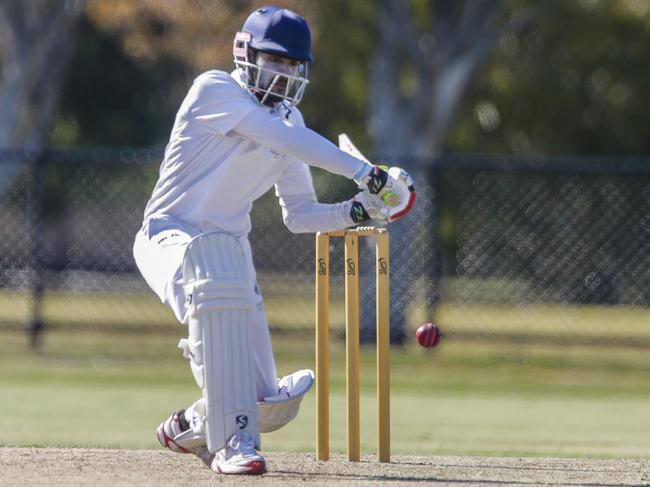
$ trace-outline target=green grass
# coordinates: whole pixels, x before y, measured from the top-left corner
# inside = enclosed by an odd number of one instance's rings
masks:
[[[644,349],[606,347],[530,346],[489,343],[457,342],[450,338],[436,349],[427,351],[411,345],[391,351],[391,416],[393,453],[413,454],[590,456],[595,457],[650,457],[650,415],[650,362]],[[199,395],[188,366],[175,346],[178,338],[171,333],[113,334],[73,330],[56,330],[46,335],[43,348],[37,352],[29,351],[23,334],[8,331],[0,333],[0,395],[4,409],[0,419],[0,446],[71,446],[123,448],[157,448],[153,432],[159,421],[167,416],[171,410],[188,404]],[[265,450],[312,451],[314,446],[314,395],[310,392],[296,421],[281,430],[263,437]],[[338,341],[332,341],[331,443],[333,451],[345,451],[343,345]],[[362,350],[362,451],[371,453],[375,449],[374,358],[372,349]],[[313,342],[308,338],[283,334],[273,338],[280,374],[313,365]],[[178,337],[184,328],[177,327]]]
[[[650,308],[623,306],[570,306],[558,304],[523,304],[515,305],[469,304],[446,298],[431,317],[420,302],[414,302],[408,311],[413,333],[418,323],[433,320],[440,324],[446,332],[457,337],[480,334],[498,337],[510,336],[558,342],[564,340],[607,343],[608,340],[650,346]],[[87,327],[124,330],[136,332],[151,328],[163,333],[175,333],[178,325],[172,314],[153,294],[95,293],[70,293],[47,291],[44,297],[42,311],[45,321],[54,327],[67,329]],[[303,278],[289,289],[286,284],[294,279],[281,274],[260,275],[270,323],[286,331],[311,331],[313,327],[313,283]],[[1,291],[0,296],[0,323],[5,327],[28,321],[30,306],[29,296],[24,293]],[[333,329],[342,331],[344,318],[342,287],[335,279],[332,286],[332,302],[330,314]]]
[[[530,336],[546,337],[595,337],[604,342],[608,339],[637,338],[647,343],[650,338],[650,309],[627,306],[594,306],[532,305],[504,306],[449,303],[438,307],[435,319],[451,331],[464,331],[469,332],[479,330],[484,333],[507,334],[526,334]]]

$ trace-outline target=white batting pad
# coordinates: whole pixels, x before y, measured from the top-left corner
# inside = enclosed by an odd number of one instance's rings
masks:
[[[206,401],[206,420],[205,429],[208,448],[212,453],[220,450],[235,433],[246,430],[260,448],[259,423],[256,400],[256,382],[253,362],[250,332],[253,309],[252,292],[246,259],[241,243],[235,238],[220,231],[201,235],[192,240],[186,249],[183,265],[184,288],[188,301],[188,319],[189,335],[187,345],[192,371]]]
[[[275,431],[288,423],[296,417],[298,413],[300,404],[304,396],[312,386],[314,382],[314,374],[311,370],[305,369],[283,377],[278,382],[278,394],[273,396],[266,397],[258,403],[260,423],[260,430],[264,433]]]

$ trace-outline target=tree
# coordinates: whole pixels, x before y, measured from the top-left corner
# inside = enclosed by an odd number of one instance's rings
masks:
[[[0,149],[19,149],[40,150],[46,142],[55,119],[63,77],[71,55],[76,31],[75,26],[83,8],[83,1],[60,2],[8,0],[0,4]],[[13,183],[23,167],[17,161],[3,161],[0,165],[0,194]]]
[[[76,32],[76,25],[85,5],[82,0],[61,2],[8,0],[0,3],[0,59],[1,63],[0,78],[0,148],[18,148],[39,149],[47,138],[55,116],[62,82],[71,54]]]
[[[368,92],[368,77],[372,48],[376,40],[376,26],[377,11],[374,2],[366,1],[330,0],[326,2],[317,2],[314,16],[316,30],[320,33],[314,43],[314,61],[310,69],[310,81],[305,98],[300,107],[305,116],[306,124],[334,141],[340,132],[348,133],[360,147],[369,147],[369,138],[366,126],[369,99]]]
[[[535,19],[534,10],[515,8],[504,0],[440,0],[422,1],[382,0],[380,4],[376,40],[370,74],[370,98],[367,128],[373,140],[373,152],[388,160],[407,165],[405,158],[429,159],[437,153],[452,130],[461,103],[481,66],[505,35],[515,35]],[[433,187],[427,185],[428,175],[421,166],[413,165],[409,168],[419,183],[420,197],[416,209],[407,220],[391,224],[392,246],[400,249],[393,260],[391,299],[391,324],[393,341],[400,342],[405,338],[409,308],[418,294],[424,294],[424,302],[428,310],[433,310],[437,297],[435,251],[436,245],[427,229],[432,226],[435,213],[432,205]],[[372,300],[366,294],[363,316],[367,317],[363,325],[364,335],[368,340],[372,335]],[[416,241],[420,250],[429,247],[425,261],[410,258],[409,249]],[[364,289],[373,288],[371,276]]]
[[[163,56],[167,56],[184,60],[188,75],[193,77],[201,71],[209,69],[228,69],[232,67],[232,46],[234,35],[240,28],[247,16],[255,9],[267,4],[262,0],[226,0],[222,1],[204,0],[140,0],[136,2],[129,0],[90,0],[88,6],[88,16],[99,29],[118,34],[125,51],[135,58],[148,63],[155,62]],[[296,10],[309,19],[310,14],[313,10],[307,3],[296,0],[281,0],[272,2],[280,6]]]
[[[544,15],[520,36],[507,35],[486,65],[482,75],[468,93],[459,111],[458,123],[445,144],[448,150],[470,150],[478,152],[533,154],[642,155],[650,153],[650,140],[646,132],[647,107],[650,103],[650,72],[647,68],[650,61],[650,3],[631,0],[582,2],[573,0],[552,3],[553,15]]]
[[[382,0],[379,11],[378,34],[371,74],[371,98],[369,118],[369,128],[376,152],[384,155],[420,157],[430,157],[438,151],[452,129],[459,106],[482,64],[498,45],[499,40],[508,35],[514,35],[532,22],[536,14],[530,9],[516,9],[502,0],[470,0],[466,1],[446,0],[422,1]]]
[[[265,4],[262,0],[223,1],[201,0],[89,0],[81,26],[80,42],[65,89],[61,117],[52,138],[53,145],[165,145],[175,114],[193,79],[201,72],[208,69],[233,70],[232,44],[233,37],[251,11]],[[281,0],[278,4],[296,9],[308,17],[313,9],[296,1]]]

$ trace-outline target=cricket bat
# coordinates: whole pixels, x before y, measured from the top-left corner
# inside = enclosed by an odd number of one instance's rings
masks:
[[[348,135],[344,133],[341,134],[339,134],[338,139],[339,148],[343,151],[350,155],[367,163],[371,163],[356,146],[352,142]]]

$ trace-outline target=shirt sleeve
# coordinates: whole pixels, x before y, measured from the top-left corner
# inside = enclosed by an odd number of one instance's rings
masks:
[[[209,130],[221,135],[225,135],[229,132],[245,117],[252,111],[259,110],[259,106],[249,97],[229,74],[215,70],[204,73],[197,78],[191,88],[185,101],[188,116],[195,120]]]
[[[266,146],[279,153],[288,155],[305,163],[351,179],[358,177],[366,171],[368,164],[342,151],[332,143],[312,130],[279,117],[265,110],[261,106],[249,112],[232,128],[233,132],[256,143]]]
[[[316,196],[311,173],[309,167],[305,164],[294,159],[285,169],[275,185],[276,197],[281,198],[287,196],[299,194],[306,194]]]
[[[317,202],[310,171],[306,165],[298,161],[293,161],[285,170],[275,186],[276,191],[282,211],[284,223],[292,233],[302,233],[339,230],[354,225],[350,213],[351,202],[347,201],[342,203],[324,204]]]

